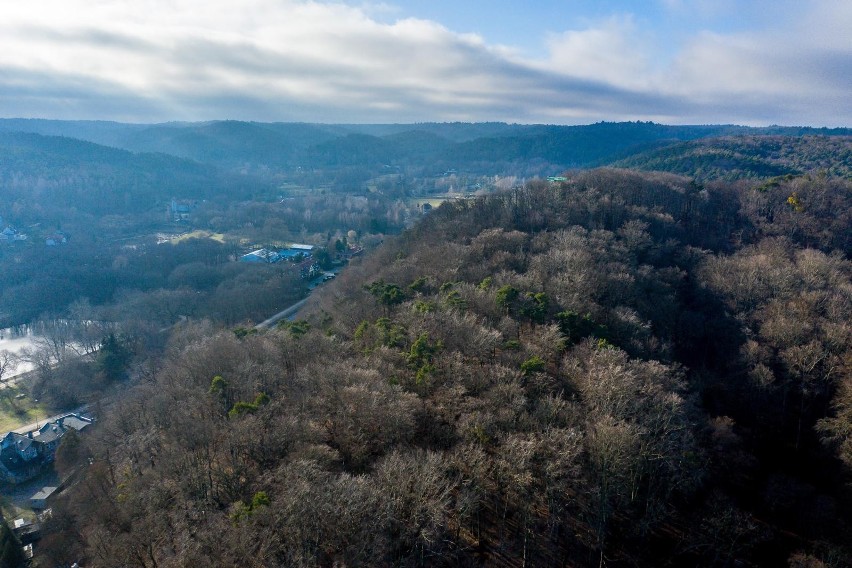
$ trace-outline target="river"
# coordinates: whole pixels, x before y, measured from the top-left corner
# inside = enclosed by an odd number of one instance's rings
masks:
[[[23,350],[36,348],[39,337],[30,326],[24,325],[10,328],[0,329],[0,352],[7,351],[15,355],[20,355]],[[29,361],[20,359],[15,370],[6,377],[13,376],[27,372],[33,369],[34,365]]]
[[[4,379],[31,371],[35,366],[25,355],[29,350],[49,348],[48,352],[55,361],[69,351],[73,353],[92,352],[95,348],[92,343],[97,344],[103,334],[104,329],[100,323],[57,319],[55,320],[38,321],[31,324],[0,329],[0,353],[6,351],[20,357],[14,370],[5,374]],[[86,340],[86,333],[90,329],[95,335],[94,340]]]

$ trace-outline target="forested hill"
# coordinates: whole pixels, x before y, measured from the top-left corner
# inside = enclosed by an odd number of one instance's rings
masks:
[[[252,188],[263,184],[260,180],[227,174],[212,166],[160,153],[136,153],[67,137],[24,133],[0,133],[0,184],[3,188],[2,204],[11,208],[18,201],[32,205],[36,204],[44,210],[75,208],[94,215],[137,213],[145,212],[175,196],[198,199],[209,198],[225,192],[245,192],[248,196]]]
[[[710,566],[843,566],[852,558],[852,504],[850,496],[852,385],[852,268],[849,245],[852,181],[826,176],[802,176],[759,185],[698,184],[672,175],[594,169],[557,184],[535,182],[519,190],[445,204],[318,292],[307,319],[263,334],[210,333],[209,327],[189,323],[176,329],[164,358],[148,362],[143,378],[107,412],[91,436],[56,455],[62,469],[83,463],[84,478],[62,496],[40,550],[57,564],[84,558],[83,565],[188,566]]]
[[[582,126],[525,125],[495,123],[432,123],[389,125],[338,125],[225,121],[144,125],[107,122],[4,119],[0,121],[0,132],[24,132],[76,138],[136,152],[161,152],[229,169],[278,171],[301,167],[305,168],[350,166],[373,167],[390,166],[415,168],[421,172],[436,174],[452,169],[487,175],[550,175],[571,168],[605,165],[637,153],[679,142],[722,136],[839,136],[852,134],[849,129],[824,129],[789,127],[752,128],[728,125],[691,126],[670,126],[651,123],[600,123]]]
[[[748,135],[737,137],[721,137],[676,143],[640,153],[616,162],[615,166],[653,171],[665,171],[693,177],[698,180],[719,179],[761,178],[790,175],[821,171],[825,174],[849,178],[852,174],[852,136],[760,136]]]

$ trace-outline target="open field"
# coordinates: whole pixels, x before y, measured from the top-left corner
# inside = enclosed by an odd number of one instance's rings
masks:
[[[0,390],[0,435],[25,425],[39,421],[48,417],[51,413],[41,404],[36,402],[25,393],[27,389],[17,384],[13,384]]]
[[[196,230],[181,235],[170,240],[171,244],[176,244],[182,241],[194,238],[201,239],[210,239],[221,243],[225,243],[225,237],[223,233],[215,233],[211,231],[201,230]]]

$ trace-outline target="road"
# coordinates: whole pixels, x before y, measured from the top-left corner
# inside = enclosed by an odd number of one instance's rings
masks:
[[[296,314],[307,302],[308,298],[305,298],[276,314],[264,321],[256,325],[255,328],[259,330],[263,329],[267,329],[273,326],[283,319],[287,318]]]
[[[304,306],[310,296],[275,314],[271,317],[255,326],[255,329],[259,330],[268,329],[272,327],[284,318],[290,319]],[[312,291],[329,279],[335,277],[342,269],[338,267],[330,271],[324,272],[321,276],[314,279],[309,286],[309,290]]]

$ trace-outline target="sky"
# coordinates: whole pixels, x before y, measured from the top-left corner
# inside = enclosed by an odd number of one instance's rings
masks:
[[[586,124],[602,121],[651,121],[669,124],[708,124],[852,126],[852,3],[848,0],[523,0],[389,0],[382,2],[276,0],[29,0],[0,2],[0,117],[112,120],[141,123],[227,119],[273,122],[378,123],[503,121],[513,123]]]

